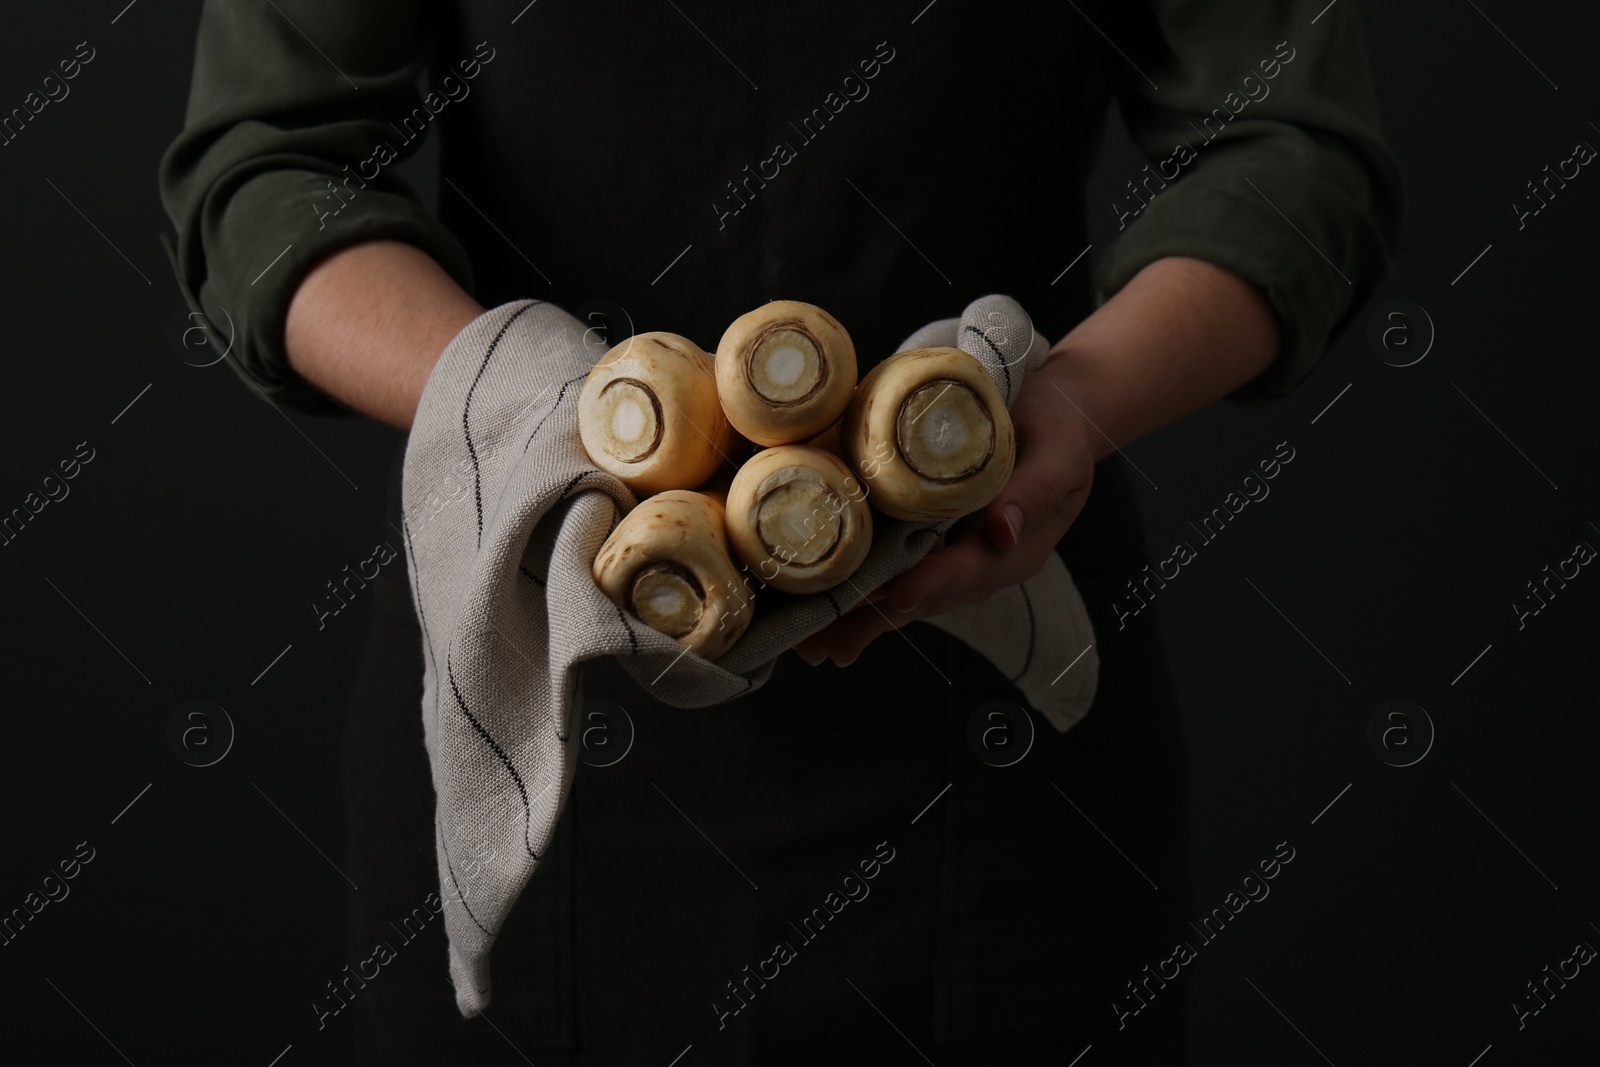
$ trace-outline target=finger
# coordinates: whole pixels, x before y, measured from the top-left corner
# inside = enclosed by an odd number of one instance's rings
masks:
[[[819,635],[813,635],[795,646],[794,650],[797,656],[809,665],[814,666],[820,665],[826,657],[825,643],[818,640]]]
[[[918,615],[883,609],[884,605],[866,605],[851,612],[835,624],[837,628],[830,638],[829,656],[838,666],[845,667],[851,665],[871,643],[884,634],[916,620]]]
[[[796,644],[795,651],[802,659],[814,666],[819,664],[828,657],[833,641],[838,636],[841,619],[835,619],[821,630],[805,638]]]
[[[993,566],[992,554],[982,545],[981,538],[973,538],[956,546],[949,546],[938,555],[948,558],[925,560],[895,583],[918,571],[927,582],[927,594],[915,593],[920,602],[905,611],[893,606],[894,593],[884,600],[862,603],[805,641],[797,648],[809,662],[831,657],[839,666],[847,666],[854,662],[869,644],[886,632],[953,609],[972,600],[988,587],[987,569]],[[953,548],[961,550],[951,555]]]
[[[822,659],[826,658],[830,634],[837,621],[835,620],[817,632],[804,638],[795,645],[795,651],[800,657],[813,665],[820,663]]]
[[[1053,529],[1061,516],[1080,507],[1088,484],[1080,461],[1074,459],[1069,449],[1035,447],[1019,450],[1015,468],[1004,489],[984,510],[984,528],[990,543],[1003,553],[1016,549],[1031,532]]]
[[[797,656],[814,667],[831,658],[838,659],[843,657],[845,650],[850,649],[854,654],[861,646],[862,635],[867,631],[857,618],[857,609],[834,621],[823,630],[805,639],[794,647]]]
[[[830,656],[844,631],[841,627],[842,620],[869,605],[881,604],[888,595],[891,582],[884,582],[866,595],[863,602],[840,619],[836,619],[821,630],[797,643],[794,650],[801,659],[813,666],[817,666]]]
[[[848,635],[839,638],[830,652],[830,657],[840,668],[851,666],[871,643],[895,627],[877,617],[863,618]]]
[[[935,598],[962,602],[976,590],[997,561],[995,553],[980,537],[971,538],[951,543],[926,558],[891,584],[887,605],[901,612],[912,612]]]
[[[1023,532],[1028,529],[1027,514],[1022,507],[1020,499],[1002,501],[997,500],[984,510],[984,529],[990,544],[1000,551],[1008,551],[1020,545]]]
[[[859,609],[841,620],[842,624],[833,636],[829,655],[841,667],[850,666],[869,645],[891,631],[902,630],[912,623],[939,615],[958,607],[964,601],[938,597],[929,599],[912,612],[898,612],[882,604],[883,611],[870,613],[872,608]],[[909,637],[902,634],[904,640],[911,641]]]
[[[887,597],[892,580],[878,585],[853,607],[845,611],[843,615],[836,618],[814,634],[801,640],[796,646],[796,652],[816,657],[819,663],[821,659],[826,658],[831,639],[838,635],[842,620],[872,604],[879,604]]]
[[[842,666],[853,662],[870,642],[889,630],[967,602],[979,577],[973,561],[967,558],[973,547],[981,545],[981,537],[971,536],[954,543],[966,546],[961,554],[947,558],[946,533],[940,533],[934,549],[910,571],[873,589],[856,607],[795,646],[795,653],[813,667],[830,657]],[[910,578],[914,605],[897,596],[900,608],[890,598]]]

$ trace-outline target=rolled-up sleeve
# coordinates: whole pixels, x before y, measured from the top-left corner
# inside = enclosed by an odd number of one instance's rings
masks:
[[[1150,164],[1119,191],[1123,199],[1111,207],[1121,230],[1097,266],[1098,295],[1106,300],[1149,263],[1166,256],[1196,257],[1230,270],[1263,289],[1279,319],[1284,344],[1273,365],[1234,397],[1256,399],[1288,392],[1313,369],[1333,340],[1393,267],[1399,248],[1405,196],[1399,165],[1382,138],[1376,99],[1354,2],[1318,0],[1153,0],[1139,16],[1124,16],[1107,31],[1124,33],[1128,51],[1108,57],[1121,109],[1133,140]]]
[[[159,176],[160,196],[178,234],[169,248],[181,290],[192,310],[204,314],[220,336],[232,335],[227,361],[273,403],[302,410],[343,413],[347,410],[294,372],[285,355],[284,326],[291,297],[306,272],[331,253],[364,240],[397,239],[417,245],[436,259],[463,287],[471,289],[470,263],[460,243],[423,207],[412,188],[393,174],[393,163],[416,149],[425,120],[401,125],[423,107],[417,84],[431,56],[430,39],[419,19],[420,0],[208,0],[202,11],[185,126],[163,156]]]

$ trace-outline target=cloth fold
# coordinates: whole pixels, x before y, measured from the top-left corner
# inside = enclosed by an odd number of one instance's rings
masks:
[[[589,569],[603,540],[638,499],[617,478],[593,466],[578,438],[577,395],[602,350],[586,340],[587,326],[560,308],[536,301],[517,301],[489,310],[462,330],[443,353],[425,388],[407,446],[403,472],[403,523],[410,580],[424,644],[423,730],[437,799],[436,844],[456,1005],[471,1019],[490,1003],[489,954],[495,937],[551,840],[576,767],[578,734],[571,726],[582,699],[579,666],[588,659],[614,655],[652,698],[679,708],[705,707],[735,698],[766,684],[778,656],[864,601],[870,591],[914,565],[956,520],[917,524],[874,516],[873,547],[860,569],[840,587],[805,597],[758,589],[751,627],[719,661],[706,661],[628,615],[599,591]],[[1058,731],[1082,719],[1093,699],[1099,669],[1088,612],[1059,555],[1051,553],[1038,575],[987,600],[926,620],[961,639],[990,660]],[[960,317],[924,326],[902,348],[949,344],[980,359],[1009,404],[1049,348],[1015,300],[997,294],[974,301]],[[486,854],[497,860],[475,866],[470,878],[457,877],[464,858]]]

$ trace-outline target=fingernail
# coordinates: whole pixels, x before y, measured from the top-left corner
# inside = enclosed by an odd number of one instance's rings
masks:
[[[846,668],[855,662],[858,656],[852,656],[847,659],[842,660],[837,657],[834,658],[834,661],[837,666],[841,668]]]
[[[1014,503],[1010,503],[1004,506],[1003,512],[1012,536],[1014,545],[1019,544],[1023,525],[1023,515],[1020,508]]]

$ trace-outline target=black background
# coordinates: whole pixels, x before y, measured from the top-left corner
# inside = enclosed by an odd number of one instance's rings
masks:
[[[1283,839],[1298,851],[1271,893],[1188,969],[1194,1062],[1462,1064],[1547,1063],[1592,1043],[1600,980],[1589,966],[1520,1031],[1508,1002],[1581,939],[1600,946],[1592,673],[1600,582],[1590,566],[1520,631],[1510,605],[1526,581],[1600,537],[1592,411],[1599,383],[1590,328],[1600,181],[1586,170],[1519,233],[1510,204],[1524,182],[1600,136],[1592,47],[1600,17],[1576,2],[1533,8],[1496,2],[1362,6],[1387,136],[1403,164],[1410,196],[1404,259],[1376,298],[1421,304],[1438,332],[1428,357],[1408,368],[1386,366],[1367,346],[1364,315],[1294,396],[1255,408],[1225,402],[1131,447],[1155,562],[1282,440],[1298,452],[1271,488],[1160,595],[1190,753],[1197,917]],[[260,402],[223,366],[187,367],[170,339],[182,306],[156,235],[168,226],[155,193],[156,162],[183,120],[198,3],[125,2],[110,0],[13,12],[0,39],[0,108],[10,110],[85,38],[98,56],[0,157],[5,352],[0,511],[14,507],[85,440],[96,457],[0,556],[8,703],[3,803],[10,816],[0,911],[9,912],[84,840],[96,857],[0,955],[6,1058],[30,1046],[72,1063],[155,1062],[266,1063],[293,1042],[289,1062],[341,1062],[344,1037],[314,1034],[306,1001],[342,964],[343,881],[315,849],[338,856],[340,722],[367,622],[359,600],[318,632],[309,601],[386,538],[379,495],[396,434],[366,421],[286,416]],[[199,770],[175,760],[164,733],[173,708],[195,698],[225,706],[239,734],[224,762]],[[1425,760],[1404,769],[1382,764],[1365,740],[1371,711],[1392,698],[1420,703],[1438,731]],[[1086,203],[1097,249],[1112,237],[1111,192],[1143,165],[1114,123]],[[433,198],[430,149],[404,169]],[[1152,891],[1130,868],[1127,892]]]

